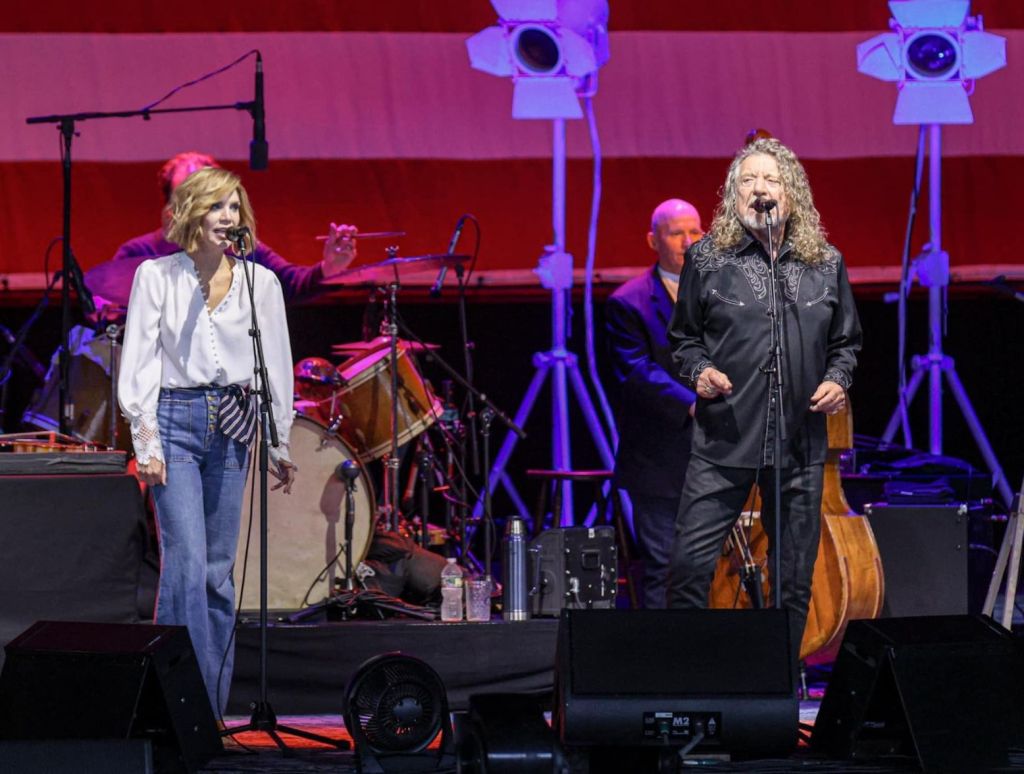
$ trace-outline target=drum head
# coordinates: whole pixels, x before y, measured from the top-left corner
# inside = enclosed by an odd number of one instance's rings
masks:
[[[346,496],[344,483],[335,472],[346,461],[359,462],[342,440],[308,417],[297,416],[291,429],[290,452],[298,470],[291,494],[278,490],[268,492],[268,608],[278,610],[295,610],[323,600],[335,586],[334,580],[345,578]],[[236,598],[242,609],[254,610],[259,608],[260,509],[258,492],[250,501],[253,477],[259,474],[254,454],[244,502],[235,568]],[[361,466],[354,495],[355,511],[352,546],[352,568],[365,557],[372,535],[376,504],[368,476]],[[250,535],[247,568],[245,562],[246,536]],[[271,475],[270,486],[277,482]]]

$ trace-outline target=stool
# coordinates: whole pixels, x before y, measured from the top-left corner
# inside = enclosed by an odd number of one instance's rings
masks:
[[[552,527],[556,525],[556,514],[560,514],[562,509],[562,487],[558,485],[564,482],[577,483],[592,483],[594,491],[594,504],[597,515],[595,523],[608,523],[608,501],[612,503],[610,524],[614,527],[620,563],[625,572],[619,572],[619,577],[625,580],[631,610],[638,607],[636,591],[630,571],[631,561],[630,542],[618,490],[613,481],[613,471],[603,469],[572,471],[567,470],[527,469],[526,478],[537,479],[542,482],[539,492],[534,524],[534,535],[545,529],[547,509],[548,488],[553,486],[554,490],[552,501]],[[605,483],[610,483],[607,498],[604,492]]]

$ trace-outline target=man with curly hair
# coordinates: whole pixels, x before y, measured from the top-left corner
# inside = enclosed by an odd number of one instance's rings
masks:
[[[678,373],[692,385],[697,396],[691,457],[678,511],[670,571],[669,607],[704,608],[723,540],[738,517],[755,481],[762,491],[762,523],[770,540],[774,535],[774,467],[781,468],[781,546],[770,545],[769,558],[781,549],[780,597],[789,614],[792,648],[796,654],[804,630],[819,539],[823,470],[827,447],[826,415],[843,409],[861,343],[861,329],[842,256],[826,239],[804,169],[792,151],[772,137],[745,144],[731,163],[709,234],[687,251],[669,334]],[[775,262],[781,328],[782,414],[784,425],[780,459],[775,459],[775,423],[768,369],[772,359],[771,262]],[[765,213],[764,202],[775,201],[775,208]],[[769,240],[768,215],[775,221]]]

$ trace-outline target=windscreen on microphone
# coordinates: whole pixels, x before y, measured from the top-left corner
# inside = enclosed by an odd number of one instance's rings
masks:
[[[335,476],[338,480],[347,481],[354,481],[360,476],[360,470],[357,464],[351,460],[347,460],[335,467]]]
[[[777,201],[770,199],[755,199],[753,206],[756,212],[761,213],[765,213],[769,212],[777,207]]]
[[[255,170],[265,170],[268,165],[269,150],[265,130],[265,109],[262,55],[257,50],[256,57],[254,99],[252,106],[253,128],[253,138],[250,144],[250,169]]]
[[[225,235],[229,241],[236,242],[250,234],[250,229],[246,226],[239,226],[237,227],[232,227],[225,229]]]

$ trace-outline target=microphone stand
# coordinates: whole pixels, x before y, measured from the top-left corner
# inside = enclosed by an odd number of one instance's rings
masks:
[[[253,341],[257,387],[256,393],[260,420],[260,429],[258,445],[259,465],[260,537],[259,695],[257,700],[251,703],[252,713],[249,723],[222,730],[221,736],[231,736],[248,731],[259,731],[268,735],[286,756],[291,752],[279,735],[279,731],[344,750],[351,749],[347,741],[333,739],[292,727],[280,725],[268,697],[268,545],[268,492],[269,456],[268,437],[275,448],[280,445],[277,429],[271,410],[271,394],[256,307],[254,288],[255,266],[246,260],[245,235],[241,234],[236,241],[250,302],[251,324],[249,334]]]
[[[773,438],[773,497],[774,513],[772,578],[773,606],[777,609],[782,609],[781,592],[781,469],[783,441],[786,434],[783,401],[782,352],[782,311],[778,296],[778,271],[773,234],[773,220],[770,207],[764,212],[768,238],[770,277],[770,293],[769,297],[771,324],[771,332],[769,361],[764,370],[769,379],[769,410],[774,427]]]
[[[73,405],[69,403],[69,377],[70,369],[69,338],[71,325],[70,302],[70,286],[74,278],[75,261],[71,249],[72,200],[71,195],[72,171],[72,140],[76,134],[75,127],[76,123],[87,120],[140,117],[149,120],[154,114],[200,112],[219,110],[243,110],[252,113],[257,109],[256,101],[229,104],[103,112],[96,111],[28,117],[25,122],[30,125],[41,124],[57,124],[60,132],[63,189],[62,212],[62,272],[63,279],[61,291],[61,339],[59,361],[58,415],[60,433],[70,435]]]

